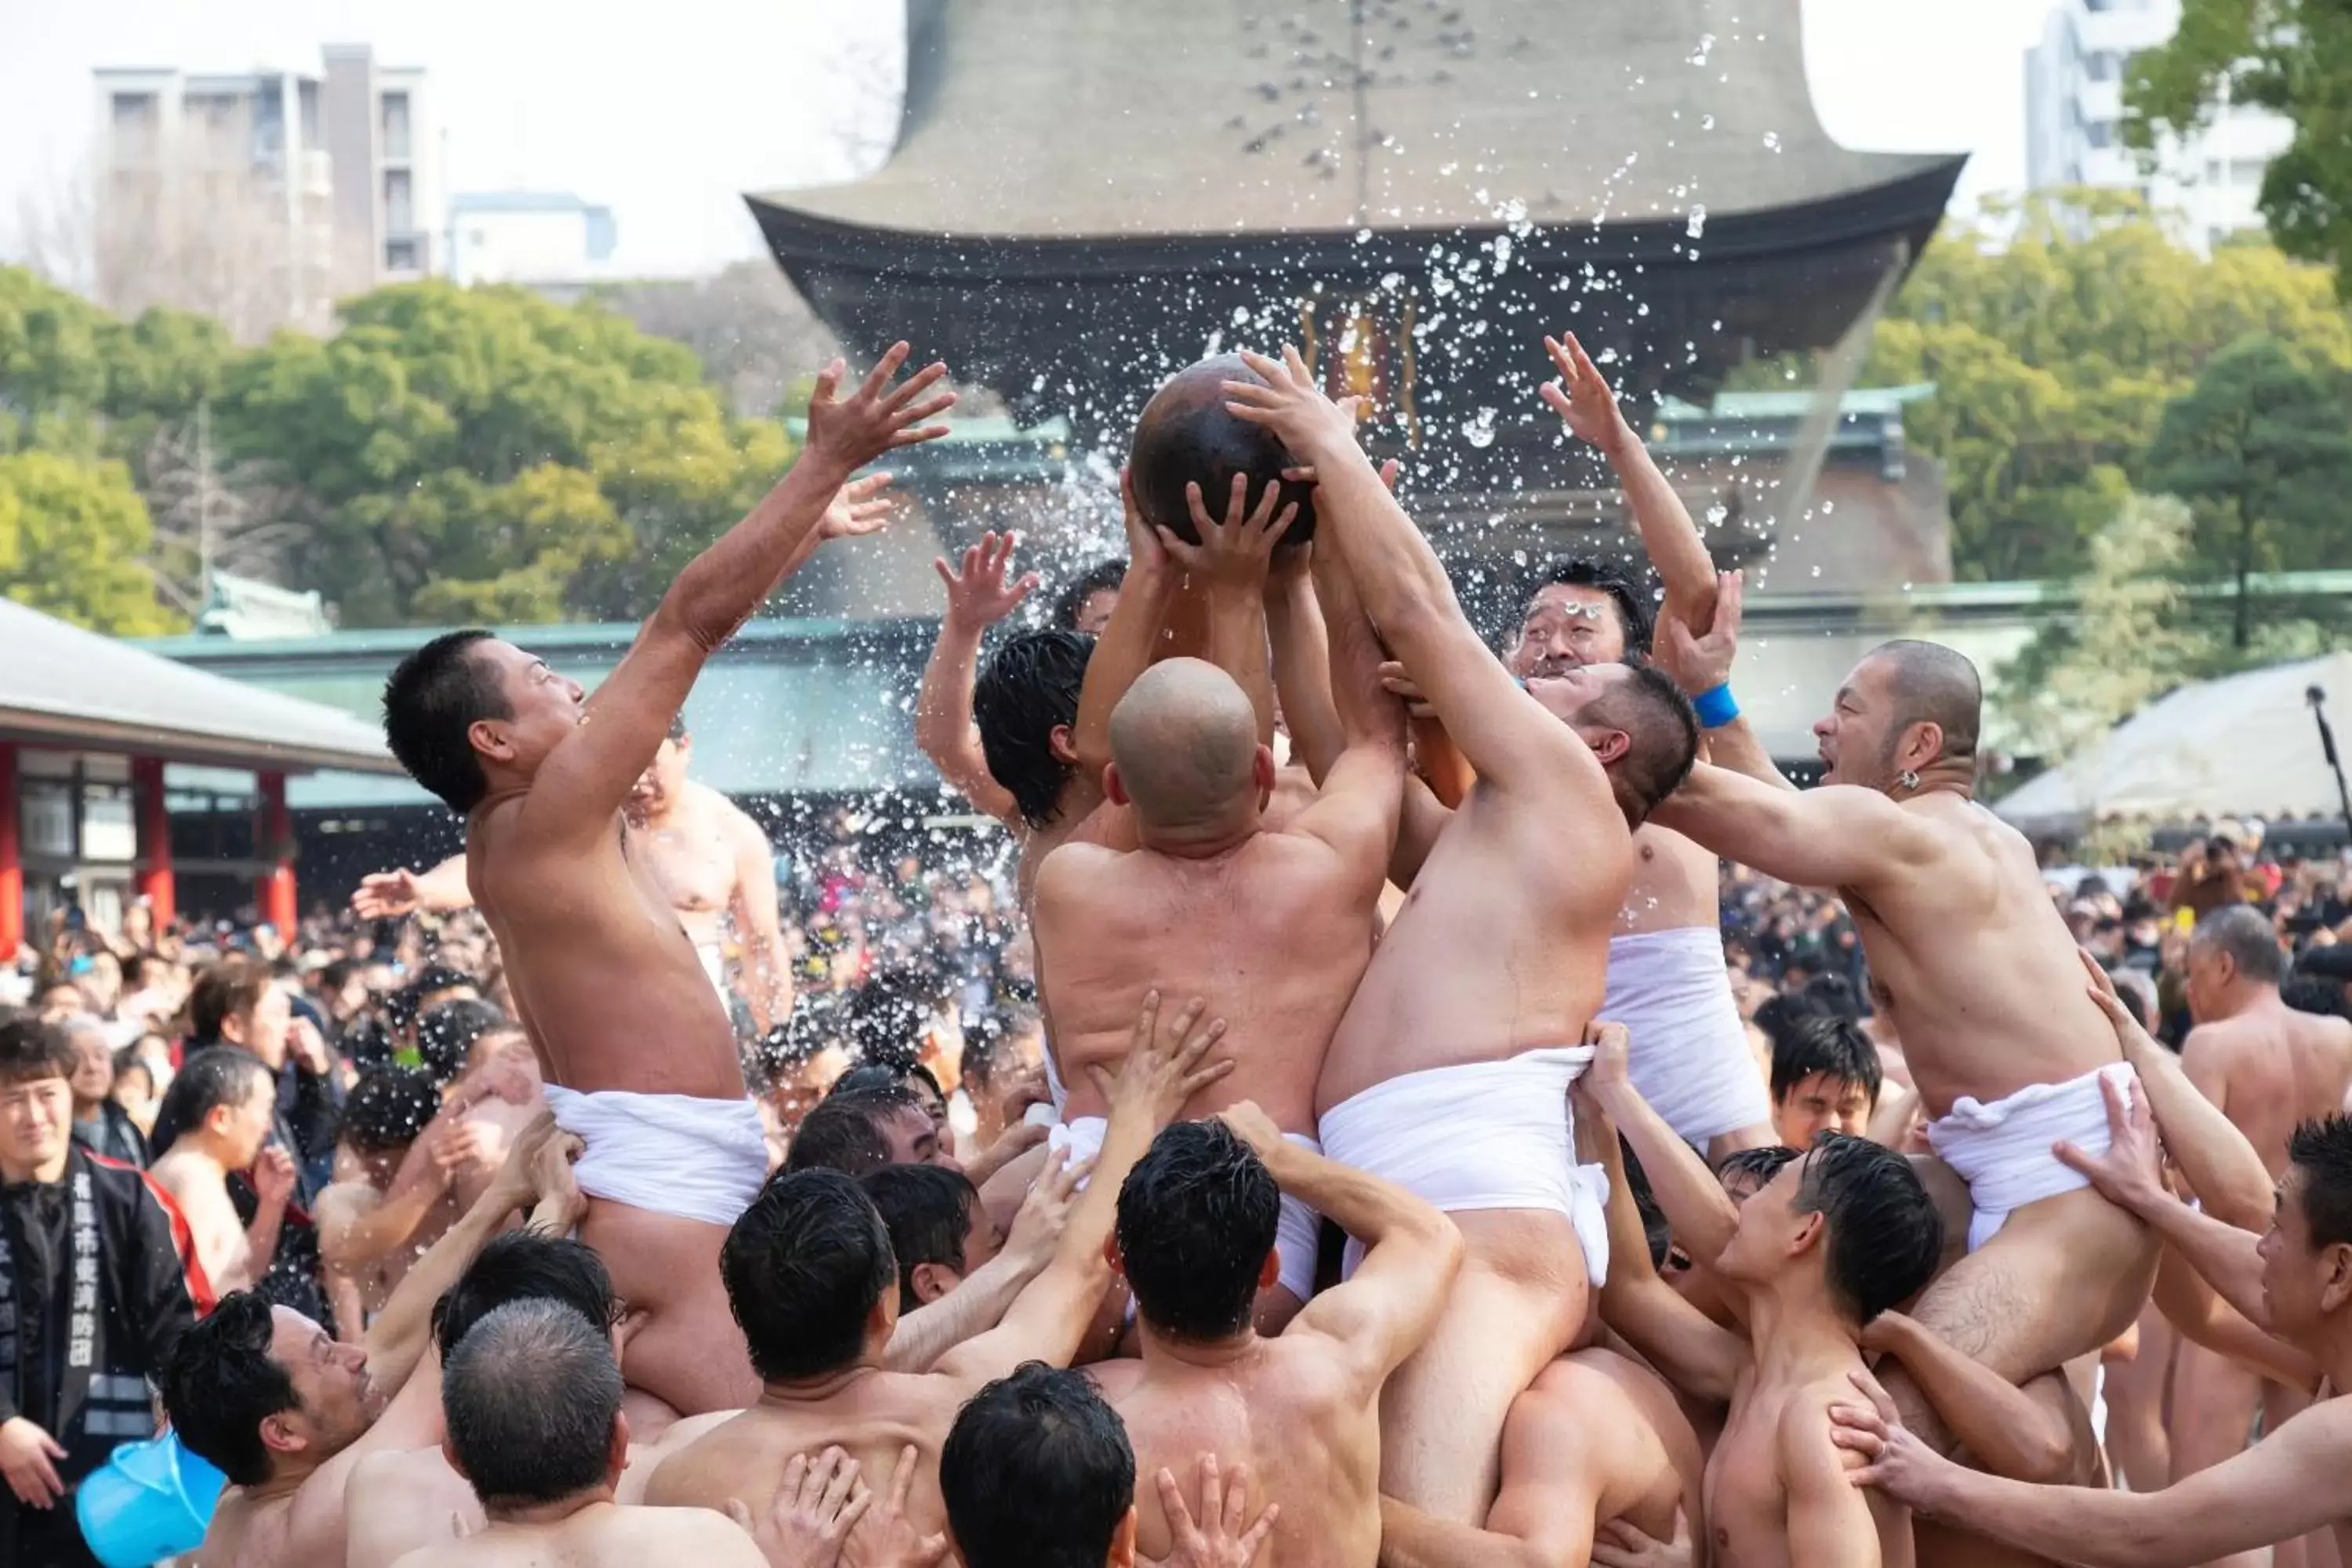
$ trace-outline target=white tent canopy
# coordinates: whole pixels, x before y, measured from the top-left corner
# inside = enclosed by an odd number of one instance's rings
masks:
[[[2352,721],[2352,653],[2337,652],[2320,658],[2264,668],[2180,689],[2147,707],[2072,763],[2030,781],[1994,807],[2001,816],[2023,827],[2048,829],[2108,817],[2138,816],[2177,821],[2248,816],[2273,819],[2340,816],[2342,809],[2336,779],[2326,760],[2305,693],[2315,685],[2328,695],[2332,723]]]

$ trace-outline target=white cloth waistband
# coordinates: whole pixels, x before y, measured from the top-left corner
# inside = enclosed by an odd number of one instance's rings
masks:
[[[720,942],[713,941],[696,943],[696,951],[705,973],[724,1003],[731,1001],[731,995],[726,981],[724,951]]]
[[[1444,1211],[1530,1210],[1554,1212],[1570,1220],[1593,1286],[1604,1284],[1609,1257],[1605,1206],[1608,1190],[1604,1167],[1576,1164],[1569,1088],[1590,1067],[1591,1047],[1538,1048],[1497,1061],[1465,1063],[1407,1073],[1365,1089],[1324,1112],[1318,1125],[1327,1156],[1406,1188]],[[1350,1241],[1350,1259],[1361,1257],[1360,1244]]]
[[[2053,1143],[2068,1140],[2094,1158],[2107,1152],[2112,1137],[2100,1080],[2112,1079],[2123,1087],[2127,1100],[2137,1091],[2137,1076],[2127,1063],[2119,1061],[2062,1083],[2034,1084],[1990,1104],[1962,1096],[1946,1115],[1927,1123],[1927,1136],[1936,1153],[1969,1184],[1974,1212],[1968,1240],[1970,1252],[1989,1243],[2012,1212],[2037,1201],[2088,1186],[2088,1180],[2055,1158]]]
[[[1280,1273],[1278,1282],[1303,1301],[1312,1298],[1319,1253],[1320,1215],[1305,1203],[1286,1194],[1282,1195],[1276,1241]],[[1048,1149],[1067,1151],[1070,1161],[1094,1158],[1100,1151],[1107,1131],[1107,1119],[1099,1117],[1083,1117],[1053,1126],[1048,1134]],[[1316,1154],[1323,1152],[1321,1143],[1312,1135],[1285,1131],[1286,1140]]]
[[[752,1101],[609,1090],[583,1093],[550,1083],[544,1092],[560,1128],[583,1139],[584,1150],[573,1167],[574,1179],[585,1195],[719,1226],[730,1226],[759,1193],[767,1177],[769,1154],[762,1125]]]
[[[1624,1025],[1630,1033],[1628,1075],[1643,1098],[1684,1141],[1702,1148],[1720,1134],[1757,1126],[1770,1128],[1772,1114],[1769,1092],[1730,989],[1721,935],[1716,929],[1693,927],[1616,936],[1610,942],[1606,993],[1600,1017]]]

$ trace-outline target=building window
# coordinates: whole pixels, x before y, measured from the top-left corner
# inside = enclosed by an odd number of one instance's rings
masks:
[[[381,127],[383,157],[391,160],[404,161],[411,157],[411,119],[409,95],[404,92],[384,92],[381,99]]]
[[[2105,121],[2090,121],[2084,124],[2084,135],[2087,147],[2095,150],[2105,150],[2113,144],[2113,123]]]
[[[2266,168],[2266,161],[2260,159],[2236,159],[2231,163],[2231,181],[2234,185],[2260,186]]]
[[[417,242],[413,237],[388,239],[385,247],[384,262],[387,272],[416,271],[419,267]]]
[[[2086,79],[2095,82],[2104,82],[2115,79],[2118,73],[2119,57],[2113,51],[2097,50],[2088,53],[2084,58],[2084,72]]]
[[[404,168],[385,171],[383,178],[384,205],[384,229],[390,235],[404,235],[414,229],[411,175]]]
[[[319,85],[315,80],[305,79],[299,83],[298,91],[299,133],[302,145],[307,148],[316,148],[321,144]]]
[[[116,162],[152,163],[160,149],[160,105],[154,93],[118,93],[112,96],[110,110],[111,134]]]

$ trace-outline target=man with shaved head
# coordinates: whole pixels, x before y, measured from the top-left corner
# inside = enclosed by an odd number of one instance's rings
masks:
[[[2324,1121],[2341,1110],[2352,1088],[2352,1022],[2296,1011],[2280,998],[2287,962],[2271,919],[2248,904],[2226,904],[2207,914],[2193,931],[2187,955],[2187,1000],[2194,1026],[2183,1043],[2180,1062],[2188,1077],[2245,1136],[2276,1181],[2288,1166],[2288,1142],[2298,1124]],[[2269,1384],[2241,1363],[2191,1342],[2181,1343],[2175,1364],[2171,1422],[2174,1479],[2223,1463],[2244,1448],[2258,1407],[2267,1433],[2309,1404],[2302,1391]]]
[[[1830,715],[1814,725],[1825,770],[1822,787],[1801,793],[1773,788],[1719,768],[1700,766],[1657,817],[1710,849],[1785,881],[1839,891],[1861,932],[1876,1005],[1899,1032],[1937,1153],[1968,1182],[1974,1208],[1968,1256],[1931,1285],[1912,1315],[1948,1343],[2018,1384],[2105,1344],[2130,1325],[2147,1299],[2157,1258],[2155,1237],[2051,1153],[2060,1139],[2101,1152],[2110,1137],[2101,1079],[2130,1079],[2113,1028],[2088,992],[2074,941],[2046,895],[2031,846],[1973,800],[1981,690],[1975,668],[1953,649],[1906,639],[1876,648],[1845,679]],[[1912,1384],[1888,1380],[1915,1430],[1948,1448],[1949,1438]]]
[[[1189,658],[1160,661],[1138,679],[1111,713],[1105,794],[1134,815],[1136,848],[1069,841],[1045,858],[1037,876],[1034,911],[1041,990],[1067,1097],[1056,1138],[1086,1154],[1101,1138],[1106,1102],[1093,1075],[1126,1054],[1137,1010],[1147,991],[1204,995],[1225,1022],[1235,1070],[1183,1109],[1190,1118],[1255,1100],[1292,1140],[1315,1150],[1315,1095],[1325,1048],[1372,953],[1379,897],[1395,841],[1404,772],[1402,709],[1379,684],[1380,649],[1347,576],[1334,562],[1317,559],[1313,568],[1329,626],[1332,687],[1347,743],[1318,798],[1274,831],[1264,816],[1275,785],[1275,763],[1249,695],[1220,667]],[[1261,1301],[1260,1328],[1277,1329],[1313,1291],[1318,1222],[1304,1205],[1286,1199],[1279,1232],[1280,1283]]]

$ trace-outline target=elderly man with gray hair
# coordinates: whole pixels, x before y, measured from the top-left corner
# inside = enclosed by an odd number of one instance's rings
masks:
[[[151,1161],[148,1142],[128,1112],[113,1101],[114,1061],[103,1023],[96,1017],[86,1014],[67,1017],[58,1026],[74,1049],[76,1062],[69,1083],[73,1104],[72,1139],[94,1155],[143,1171]]]

